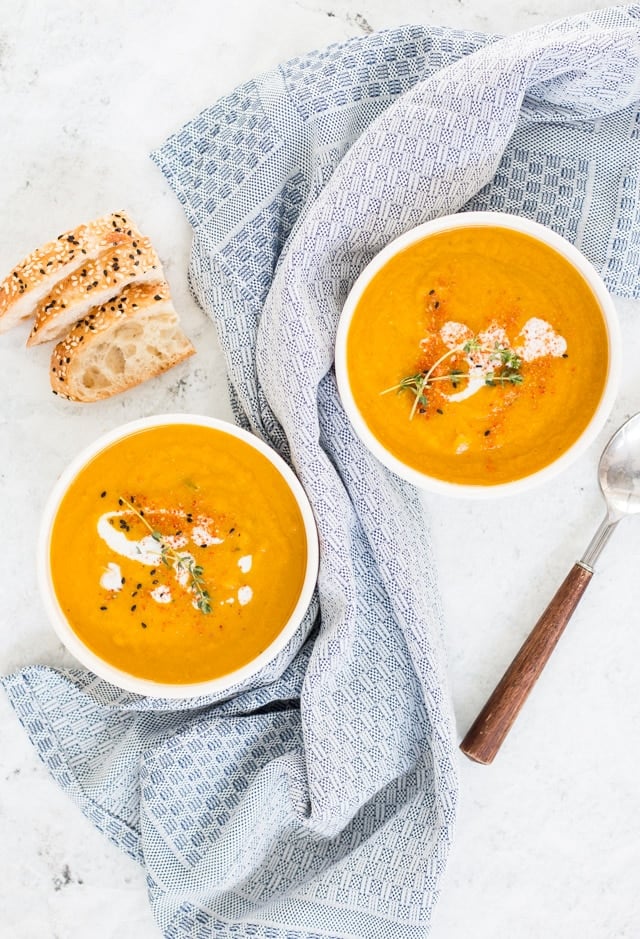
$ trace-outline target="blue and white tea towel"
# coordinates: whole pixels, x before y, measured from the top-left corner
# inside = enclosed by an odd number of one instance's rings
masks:
[[[599,11],[502,40],[427,27],[409,27],[354,40],[295,60],[243,86],[189,123],[152,155],[183,205],[194,232],[190,275],[194,294],[218,327],[239,418],[291,460],[311,499],[320,529],[321,561],[317,600],[294,641],[276,663],[226,701],[201,700],[188,707],[124,694],[84,673],[30,668],[3,680],[10,699],[50,772],[98,827],[146,868],[153,911],[167,939],[223,937],[285,939],[425,939],[449,850],[456,809],[455,738],[441,644],[441,617],[429,540],[415,492],[376,463],[356,439],[338,401],[332,367],[333,340],[342,303],[358,272],[387,241],[417,223],[463,208],[506,210],[535,218],[567,236],[593,260],[614,292],[640,295],[640,6]]]

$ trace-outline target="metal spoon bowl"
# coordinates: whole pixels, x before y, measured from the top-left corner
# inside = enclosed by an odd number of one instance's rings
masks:
[[[626,515],[640,513],[640,413],[631,417],[620,427],[607,444],[602,454],[599,465],[599,482],[611,517],[618,521]]]
[[[473,760],[486,764],[492,762],[550,656],[592,578],[596,561],[621,519],[626,516],[640,513],[640,412],[628,419],[609,440],[601,455],[598,472],[599,484],[606,503],[606,515],[580,561],[575,564],[538,621],[461,743],[461,750]]]

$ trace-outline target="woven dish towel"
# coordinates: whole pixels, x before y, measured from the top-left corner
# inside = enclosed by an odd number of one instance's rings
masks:
[[[640,288],[640,7],[595,12],[502,40],[417,26],[360,38],[293,61],[245,85],[185,126],[153,155],[186,211],[194,233],[190,277],[195,296],[219,329],[238,418],[291,460],[312,501],[321,536],[321,565],[317,598],[296,638],[272,666],[226,700],[201,699],[188,706],[127,695],[79,670],[64,673],[33,667],[4,679],[5,690],[47,767],[95,825],[146,868],[153,912],[167,939],[238,937],[277,939],[425,939],[451,840],[457,800],[454,729],[443,664],[440,610],[429,541],[416,492],[382,468],[358,443],[340,407],[332,371],[332,347],[341,304],[361,268],[393,237],[428,218],[465,208],[499,209],[530,216],[551,226],[581,247],[617,293],[637,296]]]

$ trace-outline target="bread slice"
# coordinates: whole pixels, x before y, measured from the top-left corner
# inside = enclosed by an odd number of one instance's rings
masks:
[[[163,280],[162,264],[148,238],[134,238],[82,266],[55,285],[51,292],[41,301],[36,310],[34,325],[27,341],[28,346],[61,339],[72,325],[79,321],[95,307],[105,303],[120,292],[128,284]]]
[[[168,284],[162,280],[150,283],[129,285],[118,296],[88,313],[54,349],[51,360],[50,380],[53,392],[76,402],[94,402],[121,392],[161,373],[194,354],[195,348],[181,330],[177,314],[171,300]]]
[[[0,332],[4,332],[34,313],[41,300],[48,295],[54,286],[82,264],[127,241],[141,237],[131,220],[124,212],[116,212],[105,216],[67,232],[33,252],[16,266],[0,285]]]

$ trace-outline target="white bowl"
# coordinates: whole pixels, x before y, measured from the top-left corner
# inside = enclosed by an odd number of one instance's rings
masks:
[[[276,452],[252,434],[228,422],[194,414],[167,414],[128,422],[101,436],[78,455],[60,476],[47,502],[42,519],[38,548],[38,577],[40,590],[51,624],[62,643],[83,665],[100,677],[123,689],[145,695],[167,698],[184,699],[226,691],[255,675],[282,651],[300,626],[311,600],[317,579],[319,559],[318,537],[312,509],[301,485],[292,471]],[[108,446],[137,432],[154,427],[177,424],[189,424],[212,428],[240,439],[267,458],[278,471],[295,498],[302,516],[306,538],[307,560],[305,575],[299,597],[291,616],[273,642],[254,659],[232,673],[202,682],[186,684],[163,683],[135,676],[115,667],[97,655],[75,633],[60,606],[53,585],[50,562],[50,547],[53,524],[61,502],[72,482],[84,466]]]
[[[442,217],[418,226],[395,239],[376,255],[360,274],[348,295],[338,324],[335,347],[335,370],[339,394],[345,410],[359,438],[382,463],[398,475],[421,489],[441,494],[477,498],[490,498],[524,492],[550,479],[570,466],[593,442],[607,420],[617,393],[621,369],[621,338],[615,306],[601,278],[590,262],[567,240],[539,223],[520,217],[498,212],[467,212]],[[608,337],[608,371],[602,396],[591,419],[578,439],[555,460],[536,472],[506,483],[479,485],[461,484],[430,476],[406,464],[386,449],[369,428],[356,403],[350,385],[347,367],[347,336],[354,312],[365,290],[375,275],[398,253],[431,235],[457,228],[474,226],[505,228],[528,235],[552,248],[572,265],[581,275],[590,288],[600,307]]]

